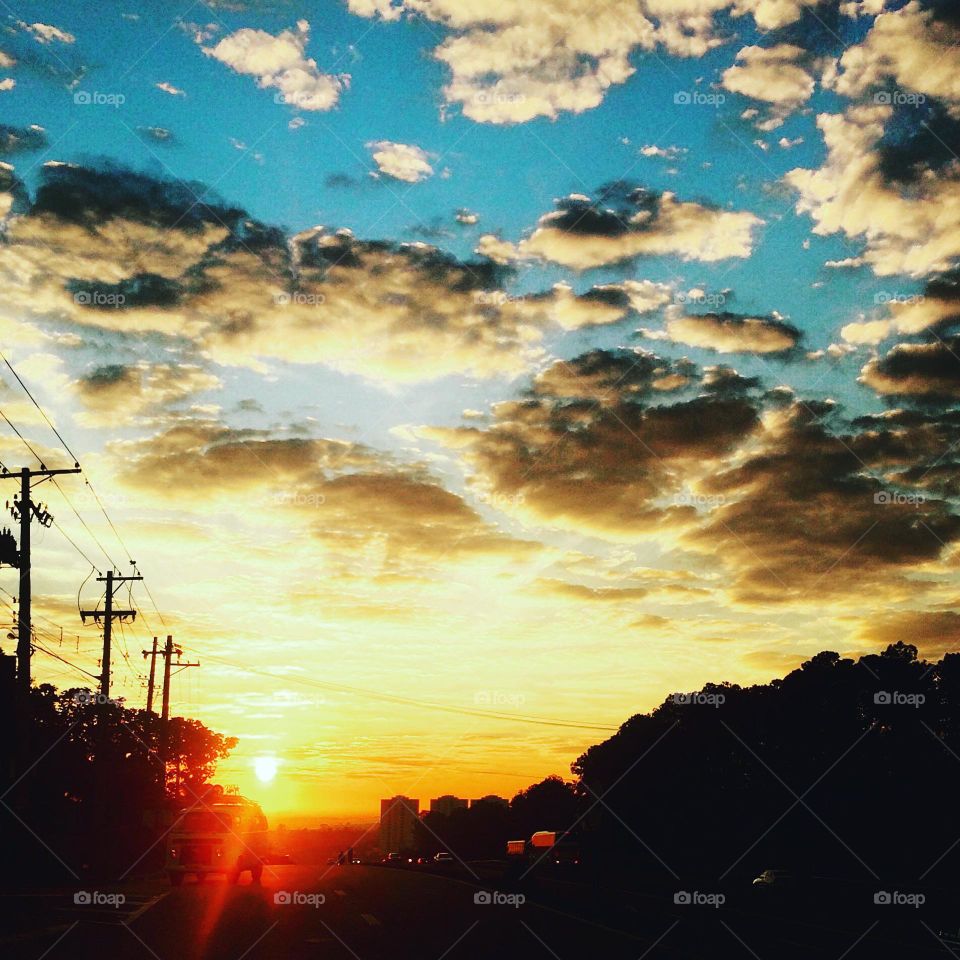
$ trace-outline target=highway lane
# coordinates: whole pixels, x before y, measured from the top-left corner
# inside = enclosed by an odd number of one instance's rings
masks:
[[[813,956],[859,958],[950,956],[932,932],[915,922],[907,934],[868,914],[839,928],[826,928],[797,919],[761,921],[735,906],[718,909],[674,905],[665,895],[606,894],[596,887],[549,882],[525,886],[526,902],[518,903],[517,890],[478,881],[460,866],[445,875],[376,866],[327,867],[287,865],[269,867],[259,888],[246,877],[236,888],[217,878],[172,890],[159,879],[88,892],[97,903],[74,904],[72,890],[52,894],[45,914],[49,921],[40,936],[0,944],[3,960],[295,960],[494,960],[498,958],[659,958],[678,960],[710,957],[781,960]],[[106,899],[122,890],[127,901],[117,906]]]

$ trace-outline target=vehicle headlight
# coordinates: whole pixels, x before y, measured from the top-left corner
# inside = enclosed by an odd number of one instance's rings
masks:
[[[179,849],[175,847],[170,847],[169,854],[170,858],[174,860],[178,858],[179,854]]]

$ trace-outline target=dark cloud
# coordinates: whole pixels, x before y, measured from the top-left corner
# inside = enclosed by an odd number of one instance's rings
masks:
[[[4,124],[0,124],[0,155],[11,155],[38,150],[48,146],[49,142],[44,128],[34,124],[27,127],[17,127]]]
[[[861,381],[881,394],[926,400],[952,400],[960,398],[960,337],[955,336],[928,343],[902,343],[895,346],[886,354],[867,363],[861,374]]]

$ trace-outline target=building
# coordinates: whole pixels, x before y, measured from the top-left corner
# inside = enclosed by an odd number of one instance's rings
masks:
[[[449,816],[455,809],[468,808],[468,800],[459,798],[452,795],[444,795],[430,800],[430,812]]]
[[[506,799],[495,795],[488,795],[481,798],[470,800],[470,806],[473,807],[482,804],[490,804],[508,807],[510,802]]]
[[[381,799],[379,835],[380,848],[383,853],[396,852],[412,849],[414,845],[415,828],[419,818],[419,800],[399,795],[388,799]]]

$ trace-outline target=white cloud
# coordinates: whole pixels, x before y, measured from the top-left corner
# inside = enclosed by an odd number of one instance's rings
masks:
[[[73,44],[76,40],[75,36],[54,26],[38,22],[30,24],[19,20],[18,25],[32,35],[37,42],[45,45],[54,42]]]
[[[259,87],[276,89],[278,101],[306,110],[315,111],[328,111],[337,104],[341,92],[350,80],[348,75],[326,75],[319,70],[315,60],[304,56],[309,33],[309,24],[304,20],[299,20],[295,30],[285,30],[275,36],[264,31],[250,28],[243,28],[223,38],[213,47],[202,47],[204,53],[225,64],[238,73],[256,77]]]
[[[0,79],[0,91],[8,91],[14,89],[16,85],[16,80],[10,77],[6,78]]]
[[[727,69],[722,76],[722,84],[725,89],[759,100],[788,107],[798,105],[806,101],[813,94],[814,82],[811,76],[799,63],[805,55],[805,51],[795,45],[782,44],[771,47],[746,46],[737,53],[737,64]]]
[[[893,113],[889,105],[854,105],[843,114],[822,114],[816,119],[827,148],[827,159],[819,169],[793,169],[784,180],[800,192],[796,211],[810,214],[815,222],[813,233],[824,236],[839,233],[864,242],[863,260],[879,275],[907,274],[917,277],[949,269],[960,252],[960,165],[954,163],[940,170],[936,176],[924,176],[906,187],[887,180],[881,170],[881,158],[876,148]]]
[[[173,96],[186,96],[185,91],[166,81],[161,81],[154,84],[155,87],[161,91]]]
[[[428,178],[435,172],[429,162],[427,153],[418,146],[382,140],[370,142],[366,146],[371,152],[372,158],[376,164],[379,172],[395,179],[414,184]]]

